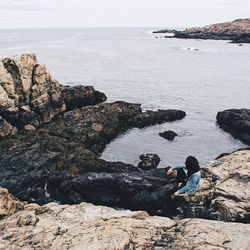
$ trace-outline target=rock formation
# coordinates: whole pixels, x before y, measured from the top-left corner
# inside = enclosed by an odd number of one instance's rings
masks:
[[[108,99],[107,98],[104,93],[97,91],[91,86],[84,86],[78,85],[80,86],[61,86],[61,89],[64,100],[66,105],[67,111],[70,111],[76,108],[82,108],[80,107],[95,105],[106,101]]]
[[[161,124],[166,122],[170,122],[183,119],[186,115],[187,114],[183,111],[179,110],[165,110],[151,111],[149,110],[137,115],[130,119],[129,123],[131,127],[135,127],[142,128],[149,126],[155,125],[157,124]]]
[[[140,157],[139,157],[141,161],[139,162],[138,167],[139,168],[143,170],[149,170],[157,168],[158,164],[159,166],[160,161],[160,157],[156,154],[142,154],[144,155],[140,155]]]
[[[159,134],[160,136],[170,141],[173,141],[174,139],[177,135],[174,131],[168,130],[170,131],[160,132]]]
[[[225,40],[230,40],[234,43],[249,43],[250,41],[250,18],[245,18],[247,19],[238,19],[231,22],[220,23],[206,26],[204,27],[199,27],[187,29],[183,31],[172,30],[171,33],[174,33],[174,37],[176,38],[191,39],[202,39]],[[169,33],[169,30],[162,30],[161,31],[157,31],[154,33]]]
[[[17,126],[19,128],[23,128],[27,125],[31,126],[38,127],[49,122],[57,115],[65,110],[65,106],[60,89],[59,84],[56,80],[54,80],[48,70],[44,65],[38,64],[36,56],[33,54],[23,54],[25,55],[16,56],[12,58],[7,58],[0,61],[0,115],[13,125]]]
[[[8,250],[13,249],[84,249],[88,250],[115,249],[119,250],[128,249],[226,249],[247,249],[250,244],[249,236],[250,230],[249,225],[234,223],[229,223],[196,219],[187,219],[176,221],[167,218],[154,216],[150,217],[147,213],[142,211],[132,212],[128,210],[116,210],[111,208],[100,206],[96,206],[86,203],[82,203],[78,205],[60,205],[51,203],[44,206],[40,206],[36,204],[25,204],[19,210],[9,217],[0,220],[0,249]]]
[[[189,217],[196,217],[217,220],[221,220],[225,221],[250,223],[250,150],[241,150],[220,158],[202,169],[203,175],[201,191],[194,195],[188,196],[180,197],[180,203],[184,211],[184,216]]]
[[[17,131],[17,129],[13,127],[13,126],[0,116],[0,139],[6,137],[8,135],[12,135],[16,133]]]
[[[227,132],[228,132],[234,137],[240,140],[249,145],[250,145],[250,109],[229,109],[231,110],[227,110],[220,112],[218,112],[217,117],[217,121],[221,128]]]

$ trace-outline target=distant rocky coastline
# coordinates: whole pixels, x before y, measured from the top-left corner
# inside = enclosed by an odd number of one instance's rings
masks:
[[[170,30],[166,29],[167,30],[154,31],[153,33],[157,34],[161,34],[174,33],[171,37],[183,39],[200,39],[225,40],[229,40],[233,43],[250,43],[250,18],[245,18],[247,19],[238,19],[231,22],[221,23],[210,25],[204,27],[190,28],[183,31],[174,30]],[[169,38],[169,36],[165,36],[165,38]]]
[[[104,93],[97,91],[91,86],[61,86],[51,75],[46,66],[40,64],[33,53],[0,60],[0,249],[44,248],[57,249],[171,249],[192,248],[241,249],[249,245],[250,201],[250,177],[249,168],[250,150],[247,149],[224,155],[202,168],[202,179],[200,191],[194,195],[187,195],[177,198],[182,211],[182,217],[190,219],[174,220],[166,218],[173,210],[173,201],[171,195],[178,186],[176,176],[166,174],[168,168],[157,169],[160,159],[156,154],[145,154],[140,156],[141,162],[136,166],[120,162],[109,162],[99,158],[105,146],[122,133],[132,128],[142,128],[167,122],[173,122],[185,118],[186,114],[183,110],[173,110],[143,111],[140,104],[121,102],[106,103],[107,98]],[[233,131],[239,129],[248,135],[249,111],[238,111],[232,110],[217,115],[218,123],[223,123]]]

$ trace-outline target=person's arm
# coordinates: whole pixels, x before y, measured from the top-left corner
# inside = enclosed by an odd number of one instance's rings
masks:
[[[178,192],[180,194],[186,193],[190,193],[194,192],[198,190],[199,182],[200,182],[200,178],[199,174],[193,174],[188,180],[185,186],[176,192]]]
[[[170,168],[167,172],[168,176],[169,175],[171,174],[173,170],[185,168],[185,166],[173,166],[175,167],[170,167]]]

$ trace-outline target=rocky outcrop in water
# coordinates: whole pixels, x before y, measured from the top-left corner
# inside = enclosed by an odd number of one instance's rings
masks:
[[[174,33],[174,37],[176,38],[189,39],[202,39],[225,40],[230,40],[234,43],[249,43],[250,41],[250,18],[245,18],[247,19],[238,19],[231,22],[221,23],[210,25],[204,27],[192,28],[181,31],[174,30],[170,33]],[[156,33],[169,33],[168,30],[161,30],[163,31],[159,31]]]
[[[129,120],[129,125],[132,127],[144,128],[145,127],[154,125],[159,124],[165,123],[166,122],[170,122],[183,119],[186,115],[187,114],[183,111],[179,110],[164,110],[152,111],[148,110],[135,116]]]
[[[14,214],[4,219],[0,220],[0,249],[47,249],[94,249],[98,250],[105,249],[211,249],[247,249],[250,243],[249,238],[250,229],[249,225],[234,223],[229,223],[196,219],[188,219],[175,221],[168,218],[154,216],[150,217],[147,213],[142,211],[132,212],[128,210],[116,210],[111,208],[100,206],[96,206],[86,203],[82,203],[78,205],[60,205],[53,203],[42,206],[35,204],[22,204],[22,206]],[[0,197],[0,206],[3,204]],[[4,189],[5,195],[9,196]],[[0,187],[0,194],[3,192]]]
[[[44,124],[48,123],[56,116],[65,110],[65,106],[58,82],[52,78],[51,74],[45,66],[38,63],[36,56],[33,54],[26,54],[18,56],[10,58],[6,58],[0,61],[0,115],[13,125],[19,128],[23,129],[26,125],[35,127],[39,127]]]
[[[170,131],[160,132],[159,134],[160,136],[170,141],[173,141],[174,139],[177,135],[174,131],[168,130]]]
[[[220,158],[202,169],[203,173],[202,187],[200,192],[199,192],[194,195],[180,197],[180,203],[184,211],[184,216],[189,217],[196,217],[217,220],[221,220],[225,221],[250,223],[250,150],[241,150]]]
[[[95,203],[121,206],[128,201],[132,208],[139,207],[140,198],[134,198],[135,194],[145,187],[145,183],[148,183],[152,193],[157,193],[159,186],[155,184],[157,179],[161,184],[162,177],[154,177],[153,173],[145,173],[135,166],[118,162],[111,163],[98,158],[100,154],[108,143],[121,133],[141,123],[141,119],[137,120],[138,116],[146,117],[139,104],[132,104],[124,102],[114,102],[74,109],[56,117],[48,124],[34,130],[32,125],[26,125],[27,132],[6,138],[0,142],[0,186],[7,188],[21,200],[43,204],[56,200],[65,203],[79,203],[83,201],[90,201]],[[183,118],[183,111],[164,111],[154,112],[150,116],[150,123],[155,123]],[[169,184],[168,189],[175,186],[173,177]],[[165,196],[162,202],[168,202],[169,196]],[[111,194],[112,189],[117,189],[117,193]],[[149,190],[145,189],[144,197]],[[144,121],[143,126],[149,124]],[[124,183],[121,179],[128,180]],[[165,178],[164,184],[168,184]],[[156,201],[155,207],[159,207]],[[146,206],[144,201],[142,207]],[[152,121],[155,116],[156,120]]]
[[[249,145],[250,145],[250,109],[229,109],[231,110],[227,110],[220,112],[218,112],[217,117],[217,121],[221,128],[227,132],[228,132],[234,137],[240,140]]]
[[[138,167],[139,168],[143,170],[149,170],[157,168],[157,166],[158,166],[160,162],[160,158],[157,154],[153,154],[149,153],[150,154],[144,154],[139,157],[141,161],[139,162]]]
[[[64,100],[66,105],[67,111],[70,111],[76,108],[79,108],[87,106],[95,105],[106,101],[108,99],[107,98],[104,93],[95,90],[94,87],[90,86],[84,86],[80,85],[78,86],[61,86],[61,89]]]

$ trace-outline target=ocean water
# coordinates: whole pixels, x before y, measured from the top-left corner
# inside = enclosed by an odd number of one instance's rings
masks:
[[[93,85],[99,90],[105,92],[109,102],[120,100],[142,104],[142,109],[166,109],[173,108],[185,110],[188,116],[180,121],[155,126],[142,129],[133,129],[121,135],[107,146],[101,158],[111,161],[121,161],[134,164],[138,163],[140,154],[147,153],[157,153],[161,159],[160,167],[171,165],[182,164],[188,155],[195,155],[202,164],[207,163],[222,153],[232,151],[247,146],[222,131],[216,124],[216,115],[218,111],[231,108],[250,108],[250,45],[240,46],[223,41],[208,41],[165,39],[156,39],[156,35],[150,34],[151,28],[76,28],[72,29],[3,30],[0,30],[0,58],[20,53],[32,52],[37,54],[40,62],[46,64],[51,70],[55,78],[63,84],[74,84]],[[178,136],[172,143],[160,137],[157,133],[170,129],[176,131]]]

